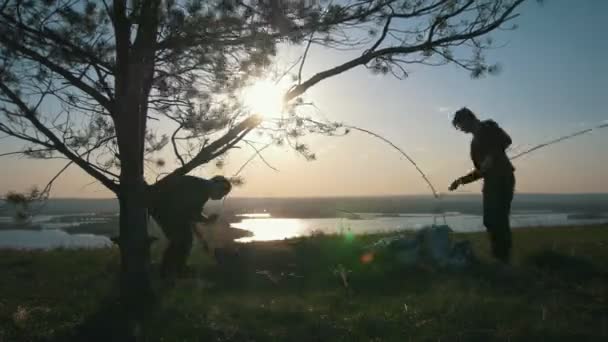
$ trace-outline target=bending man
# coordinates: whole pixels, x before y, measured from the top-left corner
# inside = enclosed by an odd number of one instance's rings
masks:
[[[504,131],[493,120],[481,121],[467,108],[462,108],[455,113],[453,120],[454,127],[466,133],[471,133],[473,137],[470,149],[471,158],[475,167],[473,171],[466,175],[457,179],[450,185],[449,190],[453,191],[461,185],[468,184],[483,178],[484,182],[483,189],[483,221],[490,238],[493,256],[501,262],[509,263],[511,251],[511,233],[509,219],[511,204],[513,198],[515,182],[514,169],[505,151],[512,142],[508,134]]]
[[[226,196],[231,190],[231,183],[224,176],[216,176],[209,180],[191,176],[182,176],[167,183],[162,183],[152,188],[149,200],[149,213],[161,227],[169,243],[163,255],[160,273],[164,276],[185,272],[186,262],[191,250],[193,241],[193,229],[197,222],[211,224],[217,219],[217,215],[204,216],[202,210],[208,199],[219,200]]]

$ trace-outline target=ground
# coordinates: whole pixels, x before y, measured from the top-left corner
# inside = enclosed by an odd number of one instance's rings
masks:
[[[589,227],[516,229],[514,233],[514,268],[508,272],[499,271],[488,255],[488,244],[484,233],[454,234],[454,240],[469,239],[472,243],[481,263],[464,271],[450,271],[428,268],[408,268],[401,265],[389,253],[380,253],[362,263],[363,248],[378,239],[378,235],[361,236],[318,236],[284,241],[248,244],[244,246],[239,257],[222,265],[216,265],[196,247],[190,262],[193,273],[170,286],[154,278],[160,299],[157,310],[151,311],[141,331],[142,340],[153,341],[461,341],[581,341],[606,340],[608,333],[608,225]],[[119,258],[117,249],[84,251],[61,250],[45,252],[0,251],[0,341],[112,340],[117,333],[114,297]],[[347,287],[340,276],[340,268],[347,276]],[[159,254],[155,249],[155,264]]]

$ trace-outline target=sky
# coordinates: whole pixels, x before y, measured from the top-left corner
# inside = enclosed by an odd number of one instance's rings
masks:
[[[484,119],[494,119],[512,136],[514,150],[519,150],[608,120],[608,36],[604,33],[608,15],[608,0],[546,0],[542,6],[531,0],[522,7],[516,31],[500,31],[492,35],[499,47],[486,53],[488,61],[501,63],[502,71],[497,75],[472,80],[466,71],[453,66],[431,67],[419,66],[409,69],[409,77],[404,80],[372,74],[360,67],[325,81],[310,89],[307,95],[327,118],[368,129],[382,135],[407,152],[427,174],[437,189],[444,193],[452,180],[465,174],[472,166],[469,156],[470,136],[454,130],[451,124],[451,114],[460,107],[467,106]],[[306,161],[292,150],[277,147],[266,150],[264,156],[278,171],[273,171],[257,158],[242,173],[246,183],[233,191],[233,196],[264,197],[349,196],[430,194],[429,189],[412,165],[386,144],[365,134],[353,132],[345,137],[312,136],[305,139],[317,156],[317,161]],[[516,191],[522,193],[587,193],[608,192],[608,128],[539,150],[515,162],[517,182]],[[64,164],[57,161],[40,161],[11,157],[0,160],[0,194],[12,190],[20,191],[37,184],[42,187]],[[107,190],[74,167],[69,169],[54,185],[52,197],[112,197]],[[304,70],[305,77],[347,60],[352,53],[313,48]],[[232,175],[250,155],[247,150],[231,154],[222,170],[207,167],[193,173],[206,178],[217,174]],[[464,186],[459,192],[479,193],[481,183]],[[292,46],[280,52],[286,56],[296,52]]]

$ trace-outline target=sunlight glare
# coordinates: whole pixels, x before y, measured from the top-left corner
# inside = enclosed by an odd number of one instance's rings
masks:
[[[283,96],[285,93],[280,86],[268,80],[259,80],[251,86],[244,89],[242,97],[245,106],[255,114],[257,114],[266,119],[280,118],[283,111]]]
[[[253,219],[245,219],[240,222],[231,224],[231,226],[235,228],[248,230],[253,232],[254,236],[235,240],[241,242],[262,241],[277,240],[295,237],[303,234],[306,228],[302,221],[303,220],[292,218],[270,218],[266,219],[257,218]]]

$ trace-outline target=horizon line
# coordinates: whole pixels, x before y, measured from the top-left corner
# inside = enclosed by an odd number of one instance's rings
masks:
[[[320,199],[343,198],[369,198],[392,197],[428,197],[433,198],[433,194],[379,194],[375,195],[357,195],[315,196],[231,196],[227,199]],[[608,195],[608,192],[584,192],[576,193],[572,192],[556,193],[530,192],[519,192],[514,195],[522,195],[554,196],[570,196],[593,195]],[[116,200],[116,197],[52,197],[47,200]],[[465,196],[480,196],[481,192],[472,192],[468,193],[448,193],[442,195],[448,197]]]

